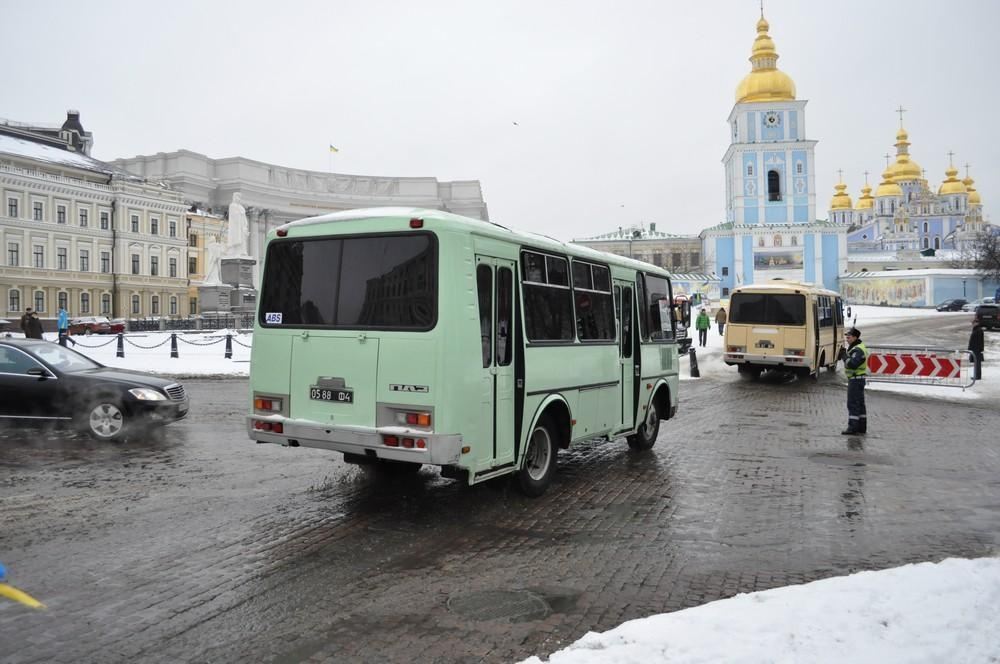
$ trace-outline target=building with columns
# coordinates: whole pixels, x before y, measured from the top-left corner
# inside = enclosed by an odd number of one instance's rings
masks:
[[[0,317],[17,319],[28,306],[36,309],[43,320],[54,318],[61,306],[73,317],[96,315],[127,317],[183,315],[187,313],[187,241],[184,216],[187,208],[179,193],[151,183],[89,156],[94,137],[82,128],[79,112],[70,110],[62,125],[46,125],[0,120],[0,249]]]
[[[335,211],[366,207],[398,206],[440,209],[478,219],[488,220],[488,213],[479,181],[473,180],[442,182],[432,177],[400,177],[353,175],[304,170],[238,157],[215,159],[187,150],[120,159],[112,162],[114,166],[146,179],[163,181],[179,192],[188,204],[213,214],[226,214],[234,193],[239,193],[248,215],[250,255],[257,260],[257,271],[261,265],[261,252],[268,231],[290,221]]]
[[[737,87],[735,104],[728,117],[731,143],[722,160],[725,172],[726,222],[701,232],[706,270],[717,274],[721,280],[721,295],[724,299],[737,286],[779,278],[811,282],[836,290],[839,276],[847,268],[846,227],[830,222],[816,220],[815,141],[806,138],[806,101],[797,99],[794,81],[777,67],[778,54],[769,33],[769,24],[762,16],[756,25],[757,33],[750,59],[753,68]]]

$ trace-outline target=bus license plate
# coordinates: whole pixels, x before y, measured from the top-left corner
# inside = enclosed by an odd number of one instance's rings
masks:
[[[309,393],[310,399],[317,400],[337,402],[348,403],[353,403],[353,390],[334,389],[311,386]]]

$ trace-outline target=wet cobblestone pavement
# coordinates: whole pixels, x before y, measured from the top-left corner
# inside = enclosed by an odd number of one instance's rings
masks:
[[[843,376],[824,374],[816,382],[743,381],[735,377],[683,381],[680,414],[662,426],[658,444],[649,453],[631,453],[624,442],[586,444],[560,455],[557,482],[541,499],[526,499],[503,484],[464,488],[428,469],[402,482],[344,464],[337,453],[254,445],[242,431],[247,381],[187,380],[193,416],[148,439],[115,446],[44,432],[0,432],[0,558],[11,569],[11,582],[49,604],[48,612],[33,612],[9,602],[0,605],[0,659],[6,662],[502,662],[554,651],[592,630],[604,631],[624,621],[763,589],[913,562],[995,554],[1000,548],[1000,420],[997,405],[957,403],[869,392],[870,433],[865,439],[839,436],[846,415]]]

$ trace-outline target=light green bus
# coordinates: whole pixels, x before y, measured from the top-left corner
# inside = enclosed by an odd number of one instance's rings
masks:
[[[251,362],[252,413],[248,418],[248,433],[256,442],[320,448],[343,453],[347,462],[375,464],[391,473],[415,472],[424,464],[439,466],[443,476],[474,484],[511,473],[526,495],[542,495],[553,478],[557,450],[583,440],[626,438],[633,449],[649,449],[656,441],[661,420],[674,416],[678,402],[678,357],[669,274],[652,265],[441,211],[400,207],[344,211],[290,223],[269,232],[263,266]]]

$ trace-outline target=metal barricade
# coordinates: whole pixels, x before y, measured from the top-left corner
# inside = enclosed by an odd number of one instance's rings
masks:
[[[869,352],[867,381],[947,387],[969,388],[976,382],[974,377],[975,357],[972,351],[937,348],[926,346],[895,346],[866,344]]]

